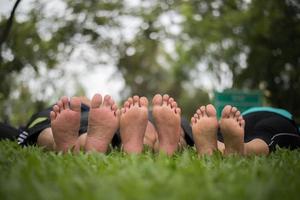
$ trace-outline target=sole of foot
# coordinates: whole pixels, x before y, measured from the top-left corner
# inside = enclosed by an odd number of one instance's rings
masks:
[[[224,154],[227,155],[232,154],[236,154],[243,155],[244,153],[244,132],[245,122],[239,110],[235,107],[233,107],[229,105],[228,105],[226,106],[225,106],[222,112],[222,116],[219,123],[220,125],[220,129],[224,139],[225,149]]]
[[[209,104],[210,105],[199,107],[194,115],[191,119],[191,121],[193,136],[196,148],[199,155],[212,155],[215,150],[217,150],[217,138],[218,124],[215,107],[213,105]]]
[[[178,149],[178,145],[180,140],[181,124],[181,110],[177,107],[177,103],[170,97],[166,94],[162,96],[160,94],[156,94],[153,98],[152,102],[153,106],[153,116],[155,124],[158,134],[159,147],[159,151],[160,151],[169,155],[173,155],[176,150]]]
[[[117,105],[111,97],[112,96],[106,95],[103,100],[101,94],[95,94],[92,99],[89,113],[88,122],[88,127],[85,148],[86,151],[95,151],[103,153],[106,153],[114,135],[119,127],[119,117]]]
[[[121,137],[122,145],[124,152],[131,154],[137,154],[143,152],[143,143],[146,129],[148,122],[148,101],[146,97],[133,96],[133,97],[128,98],[128,100],[124,102],[124,106],[121,110],[120,123],[120,133]]]
[[[76,97],[72,97],[70,101],[69,101],[68,97],[62,97],[57,103],[57,104],[53,106],[53,110],[50,112],[51,126],[55,143],[55,150],[58,151],[67,152],[68,150],[72,150],[75,146],[79,133],[80,124],[81,110],[81,103],[80,99]]]

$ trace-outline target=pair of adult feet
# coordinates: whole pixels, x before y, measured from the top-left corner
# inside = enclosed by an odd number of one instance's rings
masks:
[[[214,151],[218,150],[217,132],[219,128],[223,136],[225,146],[224,153],[225,155],[230,154],[244,154],[244,132],[245,122],[239,110],[235,107],[228,105],[224,107],[220,121],[218,123],[215,107],[210,104],[208,105],[199,107],[194,115],[191,119],[192,128],[195,144],[198,154],[203,155],[211,155]]]
[[[117,129],[120,128],[121,139],[124,151],[128,153],[140,153],[143,149],[143,143],[148,121],[148,98],[136,96],[128,98],[120,112],[116,104],[110,96],[106,95],[103,100],[101,94],[95,94],[91,101],[88,124],[87,134],[83,148],[87,151],[92,150],[105,153]],[[69,102],[68,97],[62,97],[53,108],[50,114],[51,122],[51,126],[55,143],[55,150],[65,152],[73,148],[77,150],[81,147],[78,141],[78,136],[80,127],[81,105],[81,100],[77,97],[72,97]],[[152,99],[153,109],[153,116],[158,137],[159,145],[159,149],[170,155],[174,153],[177,149],[180,138],[180,109],[174,99],[166,95],[162,96],[158,94]]]

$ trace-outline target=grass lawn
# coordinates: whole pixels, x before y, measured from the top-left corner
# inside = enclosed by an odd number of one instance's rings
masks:
[[[300,183],[300,151],[289,151],[281,149],[267,157],[250,157],[244,158],[236,156],[226,157],[216,154],[211,157],[198,158],[193,149],[188,149],[170,158],[163,155],[156,155],[146,152],[141,155],[131,156],[115,151],[107,155],[97,154],[86,154],[82,153],[77,155],[67,154],[63,155],[50,152],[44,152],[41,148],[34,147],[22,148],[11,142],[0,141],[0,200],[33,199],[47,199],[51,200],[58,199],[84,200],[101,199],[202,199],[249,199],[253,200],[260,199],[280,199],[299,199]]]

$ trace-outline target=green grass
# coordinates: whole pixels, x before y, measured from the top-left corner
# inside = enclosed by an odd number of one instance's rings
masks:
[[[188,149],[170,158],[163,155],[153,155],[149,151],[137,156],[125,155],[119,151],[114,151],[107,155],[97,154],[87,154],[81,153],[77,155],[67,154],[63,155],[50,152],[45,152],[40,148],[34,147],[22,148],[11,142],[4,141],[0,143],[0,200],[33,199],[69,199],[73,200],[94,199],[190,199],[263,199],[299,199],[298,192],[300,188],[300,151],[289,151],[281,149],[267,157],[258,157],[254,156],[245,158],[236,156],[226,157],[216,154],[211,157],[198,158],[193,149]]]

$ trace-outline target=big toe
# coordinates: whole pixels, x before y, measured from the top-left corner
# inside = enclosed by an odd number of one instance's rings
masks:
[[[79,98],[77,97],[72,97],[70,101],[70,105],[72,110],[78,112],[82,111],[81,110],[81,102]]]
[[[99,94],[95,94],[92,99],[91,103],[91,107],[94,108],[99,108],[102,102],[102,96]]]
[[[232,107],[233,106],[227,105],[223,108],[222,113],[222,118],[229,118],[230,116],[231,111]]]
[[[153,97],[152,102],[153,106],[161,106],[163,101],[163,99],[161,95],[159,94],[157,94]]]
[[[209,104],[206,106],[206,110],[208,117],[216,117],[216,111],[215,107],[211,104]]]

